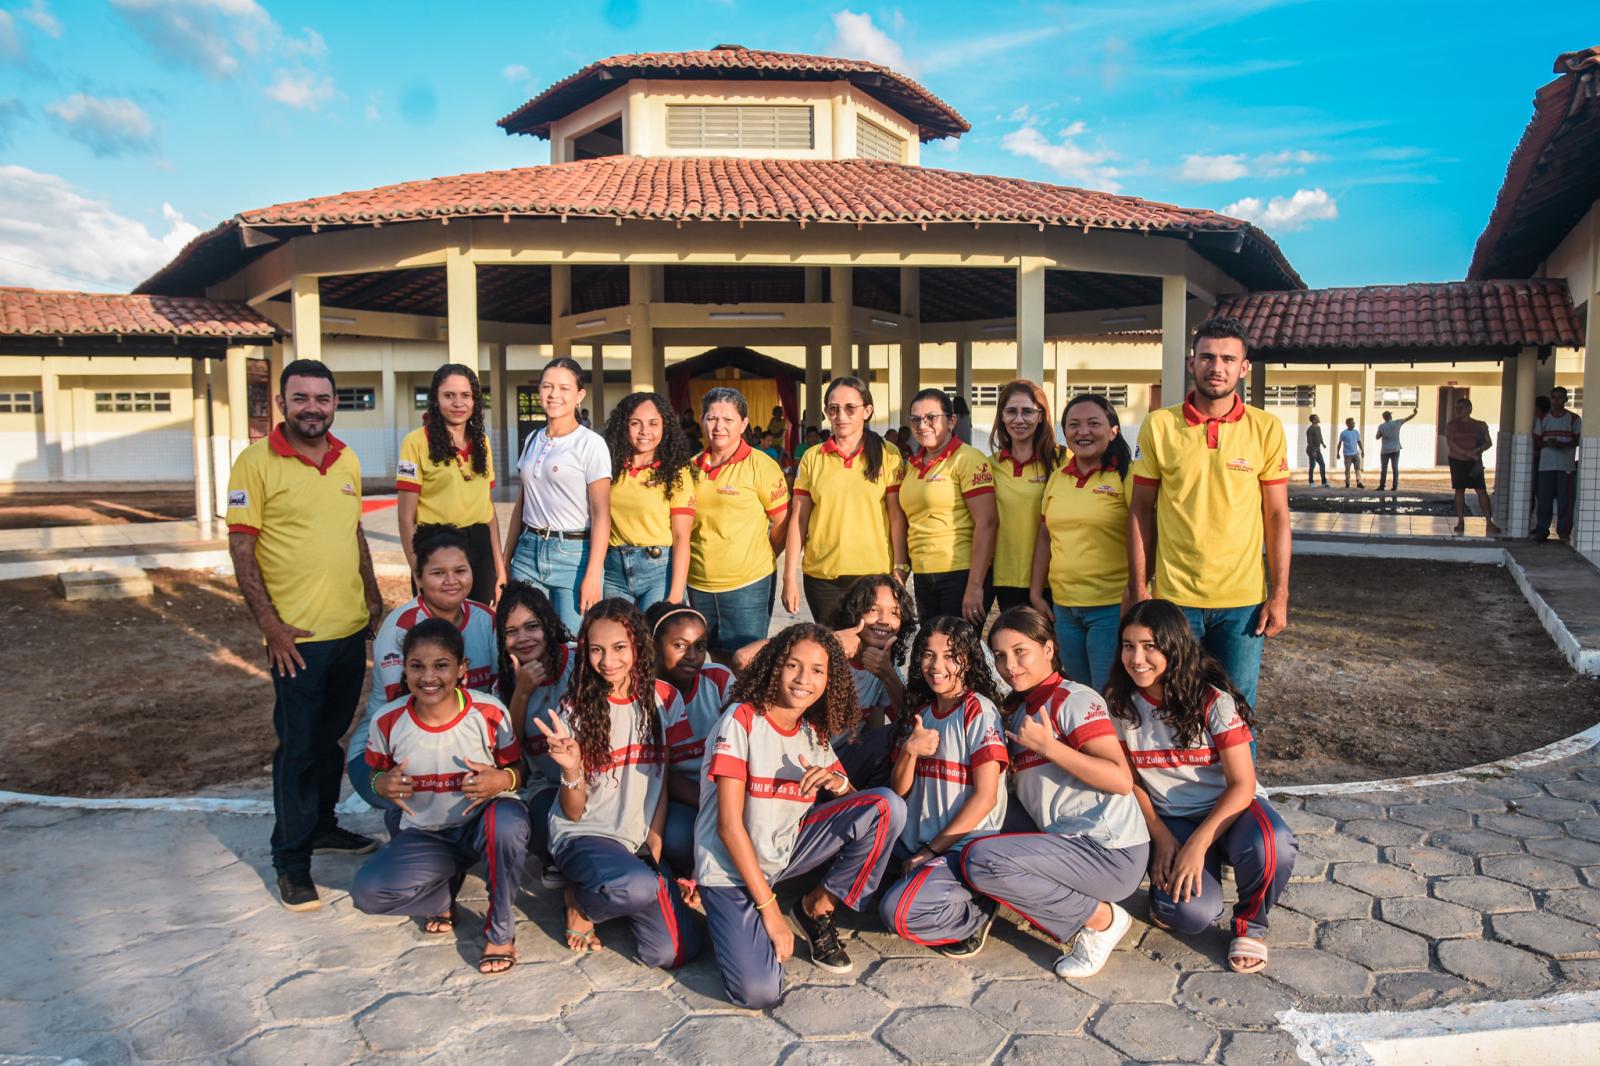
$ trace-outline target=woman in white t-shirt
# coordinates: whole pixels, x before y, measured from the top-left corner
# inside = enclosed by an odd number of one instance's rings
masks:
[[[569,357],[558,357],[547,364],[540,377],[540,400],[548,419],[547,425],[530,436],[517,462],[522,489],[508,522],[507,567],[512,576],[546,593],[567,629],[576,631],[584,611],[602,598],[604,560],[610,536],[611,455],[603,437],[578,423],[578,412],[586,395],[580,365]]]

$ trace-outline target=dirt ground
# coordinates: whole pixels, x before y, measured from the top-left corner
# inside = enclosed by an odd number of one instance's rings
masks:
[[[1263,779],[1278,784],[1342,781],[1453,769],[1532,749],[1578,731],[1600,719],[1600,682],[1579,679],[1558,654],[1508,576],[1496,568],[1383,560],[1303,557],[1295,559],[1290,630],[1267,645],[1258,718]],[[153,571],[154,595],[147,600],[65,603],[44,578],[0,583],[0,615],[13,652],[14,710],[0,717],[0,790],[93,796],[216,793],[264,785],[272,752],[271,690],[257,631],[229,576],[187,571]],[[409,595],[403,579],[379,579],[391,607]],[[92,654],[71,661],[77,648]]]
[[[17,492],[0,495],[0,530],[83,525],[106,525],[191,519],[195,509],[193,491],[186,489],[182,491],[149,491],[114,493]]]

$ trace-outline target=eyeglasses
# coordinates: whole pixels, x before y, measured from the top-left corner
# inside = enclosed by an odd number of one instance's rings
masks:
[[[1002,412],[1003,417],[1007,419],[1032,420],[1042,416],[1042,411],[1036,407],[1021,408],[1017,407],[1007,407]]]
[[[943,412],[938,412],[932,414],[921,416],[912,415],[908,417],[908,423],[913,427],[926,425],[931,427],[938,424],[940,420],[946,417]]]
[[[835,418],[841,415],[852,418],[865,409],[865,405],[852,403],[843,405],[835,404],[825,405],[824,412],[829,418]]]

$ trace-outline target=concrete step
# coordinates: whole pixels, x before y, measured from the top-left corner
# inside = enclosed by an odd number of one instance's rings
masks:
[[[64,572],[58,575],[58,586],[64,599],[70,601],[133,598],[148,596],[154,591],[145,570],[129,567]]]

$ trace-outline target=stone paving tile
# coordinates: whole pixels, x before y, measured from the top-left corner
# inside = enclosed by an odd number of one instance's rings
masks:
[[[1541,994],[1549,989],[1554,981],[1549,965],[1538,956],[1512,946],[1485,941],[1453,940],[1441,943],[1438,947],[1439,962],[1446,971],[1505,995],[1525,996]]]
[[[1219,1060],[1222,1066],[1298,1066],[1302,1061],[1296,1052],[1294,1040],[1283,1032],[1258,1033],[1254,1032],[1241,1032],[1228,1035]]]
[[[887,1046],[912,1062],[975,1063],[988,1062],[1005,1041],[1007,1033],[988,1018],[957,1007],[939,1006],[898,1011],[883,1028],[879,1036]]]
[[[1537,839],[1528,841],[1526,846],[1530,853],[1539,857],[1552,859],[1578,866],[1589,866],[1600,865],[1600,843],[1584,840],[1576,840],[1569,837],[1559,837],[1551,839]]]
[[[1562,823],[1562,828],[1569,836],[1592,841],[1600,841],[1600,819],[1592,818],[1580,818],[1566,821]]]
[[[842,1041],[810,1040],[791,1044],[780,1062],[780,1066],[896,1066],[901,1060],[879,1042],[866,1040]]]
[[[1600,927],[1600,894],[1588,889],[1574,889],[1553,891],[1543,894],[1542,903],[1545,910],[1586,923],[1592,926]]]
[[[730,1050],[736,1049],[738,1059],[754,1062],[773,1062],[790,1039],[785,1031],[770,1019],[753,1013],[736,1015],[706,1015],[688,1018],[662,1041],[659,1052],[667,1061],[688,1066],[720,1066],[729,1060]]]
[[[1490,920],[1490,929],[1495,939],[1534,951],[1558,959],[1574,959],[1600,956],[1600,934],[1592,927],[1556,914],[1528,912],[1492,916]]]
[[[1379,916],[1383,921],[1434,940],[1461,937],[1482,937],[1484,927],[1483,918],[1479,911],[1440,899],[1403,897],[1379,901]]]
[[[1192,973],[1183,979],[1175,1003],[1221,1028],[1260,1028],[1277,1013],[1292,1007],[1292,997],[1280,988],[1253,975],[1237,974],[1230,972]]]
[[[1551,796],[1538,796],[1530,798],[1516,800],[1512,805],[1517,812],[1534,818],[1546,820],[1562,820],[1583,817],[1596,817],[1597,811],[1594,804],[1572,800],[1562,799]]]
[[[1334,881],[1380,899],[1401,896],[1421,896],[1426,894],[1426,885],[1422,878],[1397,866],[1374,862],[1370,863],[1340,863],[1333,866],[1331,874]]]
[[[461,1063],[470,1063],[474,1066],[529,1066],[530,1061],[555,1062],[571,1052],[573,1045],[569,1037],[554,1023],[520,1025],[500,1023],[483,1026],[466,1038],[453,1038],[447,1046],[423,1061],[426,1066],[456,1066]]]
[[[1024,1035],[1016,1038],[1004,1049],[998,1061],[999,1066],[1122,1066],[1125,1058],[1104,1044],[1091,1038],[1042,1035]]]
[[[866,977],[863,983],[895,1003],[911,1006],[930,1006],[946,1004],[969,1004],[977,987],[977,971],[969,964],[930,954],[927,958],[911,959],[887,959],[879,963]]]
[[[1398,821],[1357,819],[1340,823],[1338,835],[1375,845],[1421,844],[1430,830]]]
[[[1437,848],[1425,847],[1399,846],[1384,849],[1383,861],[1408,870],[1425,877],[1474,872],[1474,861],[1470,856]]]
[[[1106,1008],[1091,1025],[1095,1036],[1138,1062],[1180,1061],[1197,1062],[1206,1058],[1219,1039],[1219,1034],[1213,1027],[1178,1007],[1168,1004],[1119,1004]]]
[[[1491,856],[1479,861],[1480,868],[1484,875],[1531,889],[1556,889],[1576,887],[1579,883],[1577,872],[1572,865],[1558,860],[1529,855]]]
[[[1562,799],[1582,801],[1592,804],[1600,803],[1600,781],[1593,781],[1580,778],[1569,778],[1551,782],[1545,784],[1545,790],[1553,796]]]
[[[348,1020],[339,1025],[324,1027],[297,1025],[265,1030],[249,1038],[245,1043],[228,1054],[227,1061],[232,1066],[278,1066],[283,1063],[293,1062],[308,1066],[337,1066],[361,1057],[365,1048]]]
[[[1403,1011],[1427,1009],[1465,1000],[1473,994],[1474,986],[1458,977],[1433,971],[1410,971],[1406,972],[1377,974],[1371,997],[1374,1009]]]
[[[1534,909],[1533,895],[1525,888],[1492,878],[1479,876],[1441,877],[1430,884],[1430,891],[1435,898],[1462,905],[1484,913],[1496,913]]]
[[[1160,1003],[1170,1001],[1178,982],[1179,972],[1175,967],[1149,958],[1136,952],[1116,951],[1100,974],[1091,979],[1067,982],[1103,1003],[1135,1002],[1140,1003]]]
[[[1371,988],[1372,974],[1366,968],[1326,951],[1311,949],[1274,949],[1265,974],[1303,996],[1318,998],[1346,998],[1366,995]]]
[[[1388,815],[1390,819],[1426,829],[1442,829],[1471,828],[1472,818],[1470,814],[1452,808],[1434,804],[1402,804],[1388,807]]]
[[[818,985],[804,985],[788,991],[780,1005],[772,1011],[775,1019],[801,1037],[833,1037],[870,1035],[894,1012],[894,1004],[869,988],[852,988]]]
[[[1559,822],[1543,820],[1516,813],[1479,814],[1475,820],[1480,828],[1525,841],[1536,839],[1562,836],[1563,830]]]
[[[1371,914],[1375,901],[1373,897],[1348,886],[1327,882],[1294,885],[1284,896],[1280,906],[1293,910],[1317,920],[1364,917]]]
[[[448,1039],[454,1030],[468,1026],[469,1018],[452,999],[442,996],[418,995],[398,995],[387,998],[356,1018],[356,1026],[369,1049],[376,1052],[430,1051]]]
[[[1357,919],[1330,922],[1321,927],[1318,943],[1320,947],[1374,971],[1424,970],[1429,964],[1429,945],[1424,938],[1380,921]]]
[[[1090,1015],[1100,1004],[1091,996],[1052,976],[1049,980],[1000,981],[992,983],[975,998],[972,1007],[1012,1033],[1071,1033],[1080,1030]]]
[[[1475,856],[1482,856],[1517,853],[1523,851],[1521,841],[1513,837],[1483,829],[1447,830],[1430,834],[1427,840],[1428,845]]]
[[[662,1033],[678,1023],[686,1014],[682,1005],[664,992],[603,991],[594,994],[565,1014],[563,1021],[566,1029],[579,1043],[608,1045],[619,1044],[654,1045],[661,1037]]]

